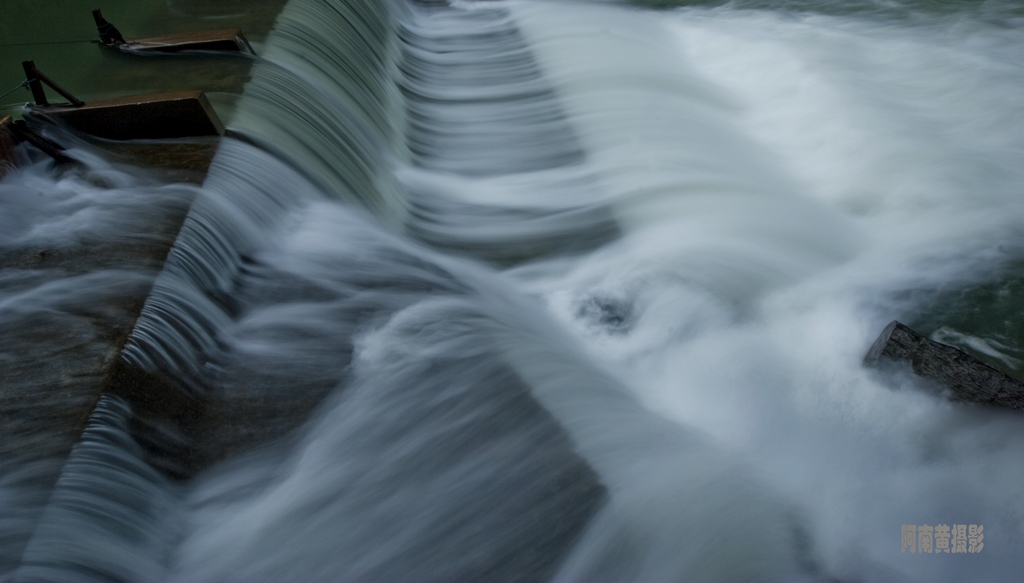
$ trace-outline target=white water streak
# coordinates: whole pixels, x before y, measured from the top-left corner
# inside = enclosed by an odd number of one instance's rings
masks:
[[[516,13],[604,176],[606,187],[622,200],[622,215],[633,230],[622,243],[598,251],[577,264],[523,269],[519,273],[600,356],[622,367],[633,388],[652,409],[713,435],[716,441],[750,460],[770,484],[793,497],[812,519],[814,543],[830,575],[855,580],[927,581],[1008,580],[1020,570],[1023,473],[1017,460],[1024,449],[1024,426],[1015,415],[958,406],[913,390],[910,379],[894,379],[863,370],[859,360],[876,333],[901,310],[896,293],[974,278],[1019,248],[1024,216],[1020,200],[1023,143],[1021,32],[954,20],[910,25],[813,16],[783,17],[762,11],[684,10],[659,16],[616,8],[522,3]],[[985,555],[972,558],[900,554],[900,524],[969,523],[986,525]],[[594,317],[592,306],[615,306],[628,315],[625,334]],[[716,530],[713,520],[695,527]]]

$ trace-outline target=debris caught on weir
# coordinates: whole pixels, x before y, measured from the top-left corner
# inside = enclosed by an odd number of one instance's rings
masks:
[[[9,115],[0,119],[0,179],[17,166],[17,155],[15,149],[18,141],[14,133],[12,126],[12,119]]]
[[[956,348],[924,337],[897,321],[893,321],[885,328],[866,354],[863,364],[877,368],[887,362],[909,362],[915,375],[937,382],[948,390],[950,400],[988,404],[1024,410],[1024,384],[989,366],[978,359]]]
[[[60,145],[29,128],[23,120],[13,120],[9,115],[0,119],[0,178],[18,166],[18,156],[15,149],[20,143],[26,142],[31,144],[61,165],[73,163],[73,159],[64,154],[64,148]]]
[[[192,32],[130,40],[126,40],[118,29],[102,16],[100,9],[94,9],[92,13],[102,45],[128,53],[141,54],[166,53],[177,53],[185,51],[205,51],[238,53],[256,55],[241,29],[228,29]]]
[[[23,64],[36,104],[26,108],[25,118],[44,117],[65,124],[83,133],[110,140],[162,139],[203,136],[220,136],[225,129],[204,92],[196,90],[132,96],[84,102],[75,97],[38,70],[33,61],[25,61]],[[42,83],[49,86],[70,102],[59,105],[48,103]]]

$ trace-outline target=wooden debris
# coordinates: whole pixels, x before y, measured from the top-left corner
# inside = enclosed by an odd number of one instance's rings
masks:
[[[177,92],[123,97],[114,99],[90,101],[80,106],[33,106],[27,110],[26,117],[36,116],[47,117],[66,124],[84,133],[111,140],[160,139],[202,136],[216,136],[222,134],[224,128],[204,93],[200,91],[183,91]]]
[[[954,401],[965,401],[996,405],[1024,410],[1024,384],[989,366],[978,359],[954,347],[937,342],[921,336],[908,327],[894,320],[886,327],[865,356],[864,363],[869,366],[878,366],[886,362],[909,362],[915,374],[937,382],[951,392],[949,398]]]
[[[64,147],[30,129],[23,120],[13,121],[9,115],[0,120],[0,178],[19,164],[15,149],[19,143],[28,142],[52,158],[59,164],[69,164],[75,161],[64,154]]]
[[[92,11],[102,45],[130,53],[176,53],[184,51],[202,51],[233,52],[254,55],[254,51],[240,28],[184,33],[130,40],[125,40],[120,31],[104,18],[99,9]]]
[[[246,54],[256,54],[240,29],[225,29],[221,30],[204,31],[131,40],[117,47],[121,51],[132,53],[175,53],[183,51],[203,51],[234,52]]]
[[[15,149],[17,145],[17,141],[13,129],[12,119],[9,115],[0,119],[0,180],[16,166],[16,154]]]

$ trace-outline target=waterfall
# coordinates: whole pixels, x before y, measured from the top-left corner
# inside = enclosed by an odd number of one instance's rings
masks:
[[[898,315],[933,323],[933,337],[977,349],[1011,367],[1024,360],[1021,338],[987,333],[979,322],[1017,320],[1012,299],[1019,287],[1022,73],[1016,59],[1024,43],[1019,22],[966,9],[934,13],[904,1],[900,12],[761,0],[659,12],[607,2],[548,1],[290,0],[261,47],[202,187],[171,185],[109,166],[84,145],[70,151],[82,166],[63,175],[39,162],[0,181],[0,321],[21,332],[41,322],[39,344],[65,342],[111,370],[89,418],[56,420],[68,435],[34,442],[39,458],[23,465],[11,446],[0,461],[0,574],[10,581],[827,581],[1010,580],[1021,568],[1021,420],[1007,413],[949,403],[903,371],[867,372],[859,361],[881,325]],[[0,363],[13,363],[21,390],[80,405],[89,398],[45,390],[48,385],[74,387],[61,371],[33,378],[30,356],[59,363],[70,356],[4,331]],[[902,553],[901,524],[985,524],[983,554]],[[171,246],[161,270],[140,260],[120,268],[68,260],[84,240],[127,254],[133,245]],[[120,353],[101,354],[100,337],[123,339]],[[133,328],[122,322],[145,298]],[[157,223],[184,214],[180,230]]]
[[[55,581],[114,581],[163,579],[165,556],[176,536],[173,513],[169,512],[176,502],[176,490],[165,475],[147,463],[143,450],[131,435],[129,428],[130,408],[117,397],[104,397],[97,405],[88,425],[66,464],[49,502],[23,554],[20,568],[14,575],[14,580]]]

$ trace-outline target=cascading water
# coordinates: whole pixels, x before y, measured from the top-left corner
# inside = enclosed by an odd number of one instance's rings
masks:
[[[50,313],[72,324],[90,316],[67,290],[114,307],[134,288],[153,287],[120,357],[119,374],[139,382],[100,401],[66,462],[47,452],[30,464],[0,459],[0,566],[11,581],[435,581],[825,581],[1012,581],[1021,572],[1024,425],[1018,415],[947,403],[904,374],[869,372],[859,362],[874,334],[893,317],[916,318],[942,336],[1015,367],[1024,351],[1020,330],[969,328],[971,322],[1017,318],[996,311],[1013,302],[971,303],[979,289],[1018,290],[1024,148],[1020,22],[994,8],[980,12],[794,11],[791,1],[655,12],[602,3],[291,0],[267,40],[202,189],[155,185],[75,151],[87,167],[60,179],[39,163],[0,182],[6,258],[33,240],[61,249],[88,235],[143,242],[151,227],[143,199],[180,210],[196,196],[162,271],[154,280],[151,267],[42,271],[29,262],[3,272],[0,320],[22,328]],[[901,553],[901,524],[984,524],[983,552],[945,555]],[[4,331],[3,359],[18,364],[20,337]]]

